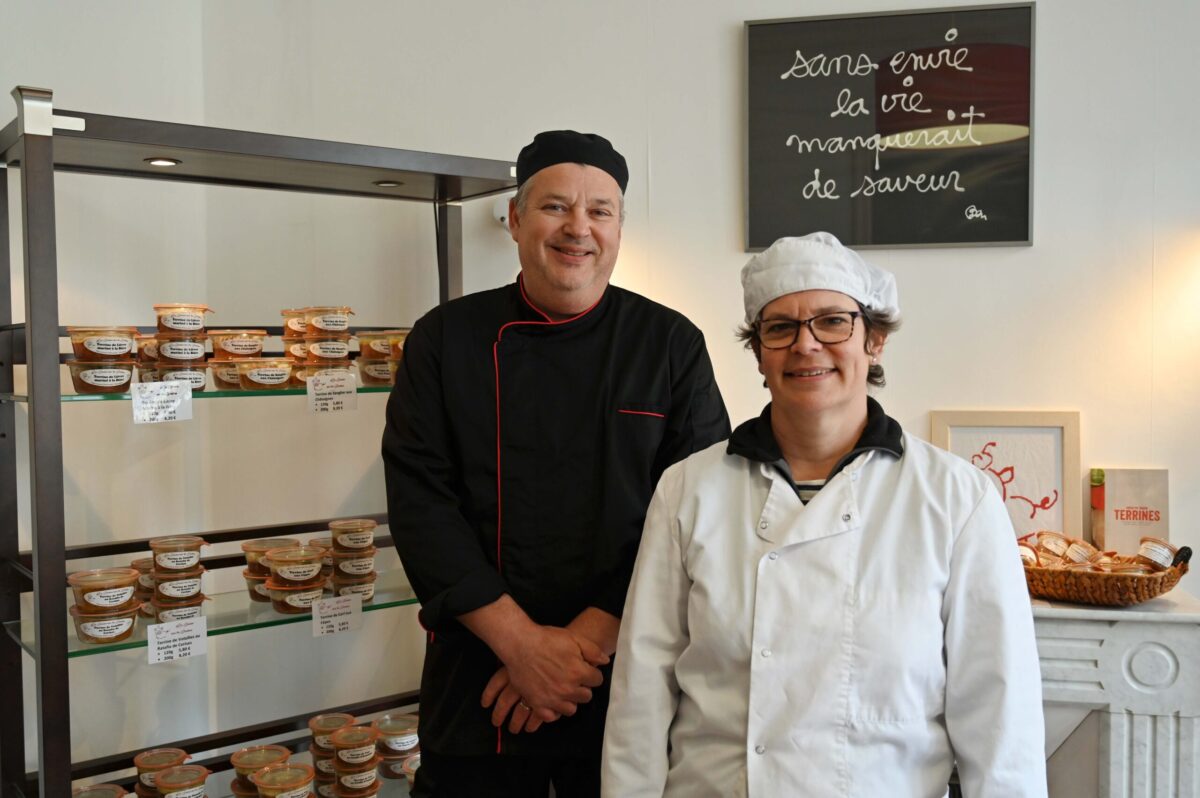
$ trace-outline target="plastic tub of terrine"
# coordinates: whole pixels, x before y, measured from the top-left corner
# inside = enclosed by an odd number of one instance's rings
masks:
[[[201,547],[208,544],[201,537],[189,535],[179,535],[150,539],[149,544],[154,560],[155,575],[160,575],[192,570],[199,564]]]
[[[222,361],[210,360],[208,365],[213,381],[213,385],[216,390],[227,391],[241,391],[241,383],[238,368],[238,360],[226,360]]]
[[[393,759],[406,757],[419,752],[418,717],[410,713],[387,713],[375,719],[371,725],[379,732],[378,749],[380,754]]]
[[[304,309],[306,327],[305,334],[338,333],[346,333],[349,328],[349,317],[354,314],[351,308],[347,306],[312,306]]]
[[[137,798],[159,798],[159,795],[156,789],[148,787],[139,782],[135,782],[134,788],[134,792]]]
[[[96,784],[84,787],[77,787],[72,790],[72,798],[119,798],[128,794],[126,790],[119,785],[113,784]]]
[[[177,332],[205,332],[205,314],[213,312],[207,305],[192,303],[168,303],[153,305],[157,318],[157,328],[160,333]]]
[[[319,771],[314,784],[316,798],[337,798],[337,783],[336,779],[323,779]]]
[[[308,352],[304,337],[302,336],[286,336],[282,338],[283,352],[284,356],[296,362],[305,362],[308,356]]]
[[[320,375],[325,376],[336,374],[351,373],[352,363],[349,359],[318,364],[297,363],[293,370],[295,387],[305,388],[310,377]]]
[[[370,387],[384,387],[392,385],[394,381],[395,370],[389,360],[374,360],[358,359],[358,366],[359,374],[363,386]]]
[[[108,568],[104,569],[92,569],[73,573],[68,576],[68,583],[72,589],[75,603],[83,614],[104,614],[128,609],[136,606],[137,600],[135,594],[139,576],[139,570],[132,568]]]
[[[1142,536],[1138,552],[1134,559],[1137,562],[1145,565],[1156,571],[1161,571],[1171,567],[1178,552],[1178,547],[1168,541],[1161,538],[1150,536]]]
[[[333,573],[334,578],[353,578],[365,576],[374,572],[376,549],[373,545],[365,549],[343,550],[333,550],[331,554],[334,568]]]
[[[363,576],[355,577],[342,577],[336,574],[331,578],[331,586],[334,596],[340,596],[356,594],[360,596],[363,603],[371,602],[375,593],[375,585],[378,573],[372,572]]]
[[[318,782],[325,781],[330,781],[336,783],[336,770],[334,758],[334,753],[332,749],[326,749],[313,745],[309,749]]]
[[[296,548],[301,546],[300,541],[293,538],[279,537],[246,541],[241,544],[241,548],[245,555],[248,569],[253,574],[266,576],[270,574],[269,565],[263,561],[267,552],[274,549]]]
[[[324,581],[319,581],[314,585],[289,585],[278,582],[270,576],[264,585],[271,597],[273,609],[277,612],[284,614],[301,614],[311,612],[312,604],[323,596],[324,590]]]
[[[134,336],[137,354],[137,360],[139,364],[144,363],[152,363],[156,362],[158,358],[157,345],[157,333],[139,333]]]
[[[185,620],[199,617],[203,615],[203,603],[208,598],[202,594],[197,594],[189,598],[173,600],[156,597],[150,604],[151,612],[150,617],[157,623]]]
[[[310,718],[308,725],[313,737],[313,745],[328,752],[327,756],[332,757],[333,746],[331,736],[337,730],[354,725],[355,721],[354,716],[344,713],[325,713]]]
[[[350,770],[339,770],[334,793],[335,798],[370,798],[379,792],[381,785],[376,761],[372,761],[360,767]]]
[[[212,359],[216,361],[223,361],[246,358],[257,358],[262,356],[265,341],[267,334],[266,330],[260,329],[225,329],[221,330],[210,330],[208,334],[212,344]]]
[[[257,602],[271,602],[270,592],[265,585],[270,576],[266,575],[251,573],[249,569],[245,569],[242,573],[250,599]]]
[[[206,358],[206,345],[208,338],[206,333],[200,332],[174,332],[172,333],[160,333],[157,338],[158,342],[158,364],[163,365],[171,365],[204,363]]]
[[[260,770],[249,777],[258,788],[260,798],[302,798],[310,794],[316,771],[310,765],[299,763],[291,763],[269,766]]]
[[[154,557],[143,557],[135,559],[131,562],[129,567],[138,571],[139,577],[137,584],[137,592],[143,592],[148,594],[152,594],[155,588],[154,567]]]
[[[306,359],[309,364],[323,364],[332,361],[341,361],[349,359],[350,351],[350,335],[346,333],[311,333],[305,336],[305,343],[307,352]]]
[[[237,365],[240,384],[243,390],[269,390],[287,388],[294,363],[288,358],[255,358],[238,360]]]
[[[230,791],[234,798],[259,798],[258,788],[248,778],[244,780],[239,777],[235,777],[230,784]]]
[[[334,550],[343,551],[363,550],[373,546],[375,529],[378,527],[376,522],[368,519],[344,519],[331,522],[329,526]]]
[[[77,636],[82,642],[105,644],[116,643],[128,639],[134,632],[141,602],[135,602],[133,606],[121,610],[102,613],[92,613],[84,612],[81,607],[74,605],[68,609],[74,622]]]
[[[158,371],[156,362],[143,362],[139,361],[137,367],[138,382],[142,384],[160,382],[161,380]]]
[[[206,569],[202,566],[198,566],[194,569],[183,571],[159,572],[156,578],[155,598],[158,600],[175,601],[196,597],[201,591],[201,578]]]
[[[273,744],[244,747],[231,756],[230,762],[239,777],[247,779],[254,773],[259,771],[266,767],[286,763],[291,755],[290,750],[284,746]]]
[[[159,772],[156,779],[156,788],[162,798],[206,798],[205,784],[211,771],[201,765],[178,765]]]
[[[325,550],[314,546],[294,546],[268,550],[266,556],[269,561],[272,579],[282,586],[304,586],[319,582],[322,568],[322,561]]]
[[[302,337],[307,331],[307,327],[305,319],[306,308],[297,308],[293,309],[285,309],[281,310],[281,315],[284,319],[283,328],[283,335],[285,338],[290,337]]]
[[[346,766],[361,765],[369,761],[374,761],[377,753],[376,744],[379,735],[378,731],[368,726],[348,726],[337,730],[329,736],[335,753],[336,766],[339,772]]]
[[[359,331],[354,335],[359,345],[359,360],[386,361],[391,355],[391,337],[396,331],[385,330],[383,331]]]
[[[124,393],[130,389],[136,364],[134,360],[99,362],[83,362],[69,359],[66,363],[69,369],[75,392],[83,395]]]
[[[156,788],[156,777],[158,773],[166,769],[182,765],[190,758],[189,754],[180,748],[158,748],[143,751],[134,757],[133,764],[137,771],[140,784],[150,788]]]
[[[409,785],[411,787],[415,780],[416,773],[420,766],[421,759],[421,755],[418,754],[406,759],[403,764],[403,769]]]
[[[137,328],[128,326],[96,327],[86,327],[68,326],[66,330],[71,341],[75,359],[82,362],[95,362],[136,359],[136,342]]]
[[[205,390],[207,385],[207,366],[202,360],[192,364],[168,364],[160,361],[156,369],[159,380],[163,382],[172,381],[181,381],[190,384],[193,392],[201,392]]]

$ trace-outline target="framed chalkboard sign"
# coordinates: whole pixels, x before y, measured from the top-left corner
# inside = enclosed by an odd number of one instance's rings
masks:
[[[1031,174],[1033,3],[865,15],[746,22],[748,63],[747,250],[762,250],[779,237],[825,230],[852,247],[1026,244],[1031,242]]]

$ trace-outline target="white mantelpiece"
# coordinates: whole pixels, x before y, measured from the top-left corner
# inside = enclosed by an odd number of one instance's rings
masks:
[[[1096,780],[1081,779],[1082,783],[1095,784],[1102,798],[1200,797],[1200,631],[1200,601],[1177,588],[1165,596],[1130,608],[1092,608],[1037,600],[1033,602],[1045,701],[1048,758],[1093,711],[1100,717]]]

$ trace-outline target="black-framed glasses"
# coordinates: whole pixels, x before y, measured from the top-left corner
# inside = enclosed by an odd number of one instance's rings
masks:
[[[754,325],[759,342],[764,347],[770,349],[785,349],[794,345],[798,340],[801,327],[807,326],[814,339],[823,344],[836,344],[846,341],[853,335],[855,319],[863,315],[861,311],[842,311],[821,314],[802,320],[782,318],[756,321]]]

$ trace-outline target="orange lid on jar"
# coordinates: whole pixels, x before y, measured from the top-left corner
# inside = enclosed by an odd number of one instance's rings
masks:
[[[315,777],[315,771],[310,765],[299,763],[291,763],[269,766],[252,774],[249,778],[258,787],[261,798],[274,798],[295,793],[298,798],[307,793],[298,791],[307,789]]]
[[[84,361],[126,359],[134,356],[137,351],[136,337],[138,328],[129,326],[89,327],[67,326],[66,331],[71,340],[73,351],[77,359]]]
[[[356,722],[354,716],[344,713],[326,713],[312,717],[308,724],[316,745],[324,749],[332,749],[333,747],[330,737],[333,732],[344,727],[351,726]]]
[[[315,333],[330,332],[346,332],[349,328],[349,316],[355,314],[349,306],[313,306],[304,309],[307,332]]]
[[[159,748],[143,751],[134,757],[133,764],[139,774],[139,781],[144,785],[152,788],[156,786],[156,774],[165,769],[183,764],[191,756],[180,748]]]
[[[272,575],[277,579],[286,583],[307,583],[315,579],[320,573],[325,549],[314,546],[295,546],[268,550],[266,556],[269,561]]]
[[[213,359],[218,360],[260,356],[268,333],[263,329],[223,329],[219,330],[209,330],[208,334],[212,342],[213,354]]]
[[[155,570],[160,571],[185,571],[195,568],[200,560],[200,549],[208,543],[198,536],[184,535],[178,535],[151,539],[148,544],[154,556]]]
[[[201,765],[179,765],[157,772],[155,787],[163,798],[201,798],[205,795],[204,788],[205,783],[211,771]]]
[[[230,762],[239,776],[248,777],[253,773],[268,766],[285,763],[291,755],[290,749],[280,745],[271,744],[246,747],[234,753],[231,757]]]
[[[205,327],[205,314],[214,312],[208,305],[196,303],[166,303],[155,304],[153,308],[157,316],[159,330],[164,331],[181,331],[188,332],[203,331]]]
[[[331,734],[330,738],[337,760],[348,765],[359,765],[371,760],[376,756],[376,744],[379,734],[377,730],[368,726],[347,726],[339,729]]]
[[[329,526],[335,549],[365,549],[373,546],[374,532],[378,525],[375,521],[368,519],[345,519],[331,522]]]
[[[83,613],[108,612],[125,609],[136,600],[134,595],[140,572],[134,568],[105,568],[88,570],[73,573],[68,576],[68,583],[73,591],[75,601]]]

